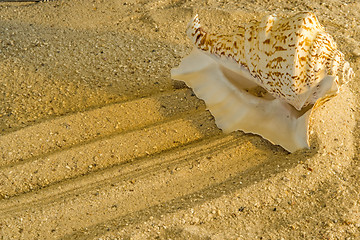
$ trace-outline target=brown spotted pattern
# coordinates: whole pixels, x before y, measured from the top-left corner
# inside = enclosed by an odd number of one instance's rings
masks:
[[[194,45],[198,48],[216,58],[224,58],[231,59],[244,68],[252,75],[254,81],[269,92],[273,97],[282,99],[299,110],[310,104],[314,104],[320,97],[336,95],[340,86],[350,80],[354,74],[348,63],[344,60],[344,56],[338,49],[332,37],[326,33],[314,14],[310,12],[302,12],[287,18],[282,18],[275,15],[266,16],[259,22],[254,21],[247,24],[243,27],[239,27],[237,33],[232,35],[210,34],[202,29],[197,14],[188,25],[187,33]],[[330,91],[325,90],[323,79],[329,79],[330,75],[333,82]]]

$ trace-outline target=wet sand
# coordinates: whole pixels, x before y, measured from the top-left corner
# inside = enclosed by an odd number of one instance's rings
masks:
[[[355,239],[360,238],[360,226],[359,101],[360,84],[357,77],[337,96],[315,111],[311,131],[311,147],[291,154],[258,136],[239,131],[224,135],[216,126],[203,101],[199,100],[185,84],[171,79],[170,72],[192,48],[185,34],[186,23],[197,12],[205,28],[211,31],[228,33],[236,30],[236,26],[270,13],[289,14],[300,11],[313,11],[335,40],[359,77],[360,55],[360,3],[353,1],[251,1],[139,1],[84,1],[53,1],[41,3],[0,3],[0,132],[0,234],[2,239]]]

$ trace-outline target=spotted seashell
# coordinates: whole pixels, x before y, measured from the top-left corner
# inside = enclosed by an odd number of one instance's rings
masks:
[[[291,152],[308,146],[309,116],[314,108],[337,94],[341,86],[353,78],[354,74],[348,63],[344,59],[344,55],[338,49],[333,39],[322,27],[313,13],[308,12],[297,14],[287,18],[283,18],[272,15],[264,17],[260,22],[251,22],[239,28],[237,33],[229,35],[210,34],[201,29],[198,16],[194,17],[188,26],[187,33],[194,46],[193,50],[190,55],[184,58],[178,68],[172,69],[172,78],[183,81],[192,88],[197,96],[205,101],[206,105],[215,118],[216,124],[226,132],[237,130],[258,134]]]

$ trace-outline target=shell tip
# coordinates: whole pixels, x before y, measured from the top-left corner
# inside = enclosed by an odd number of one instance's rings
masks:
[[[201,25],[200,26],[200,21],[198,17],[198,14],[196,14],[191,20],[188,24],[187,29],[187,35],[191,38],[193,38],[195,34],[197,29],[199,29]]]

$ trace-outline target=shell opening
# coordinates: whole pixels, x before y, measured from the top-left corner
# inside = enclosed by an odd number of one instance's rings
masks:
[[[240,91],[244,91],[251,95],[255,97],[262,98],[267,100],[271,100],[275,99],[266,89],[260,86],[253,81],[248,78],[250,76],[244,76],[239,73],[240,72],[235,72],[230,69],[225,67],[226,66],[221,66],[221,71],[226,79],[238,90]]]
[[[265,100],[270,102],[275,100],[278,101],[282,101],[289,111],[293,117],[298,118],[302,116],[312,108],[315,104],[308,104],[300,109],[298,111],[295,107],[288,103],[279,99],[277,99],[269,92],[264,88],[257,84],[256,81],[249,79],[249,75],[242,75],[241,72],[236,72],[231,69],[221,65],[220,69],[222,73],[225,78],[231,85],[234,89],[234,91],[238,91],[250,95],[255,98],[261,101]]]

